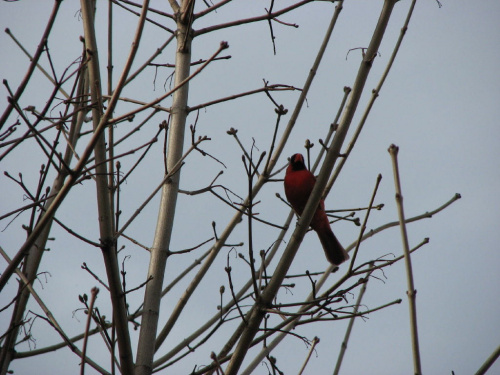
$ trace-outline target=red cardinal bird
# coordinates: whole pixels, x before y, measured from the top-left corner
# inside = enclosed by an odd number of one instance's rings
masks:
[[[303,155],[299,154],[294,154],[291,158],[289,166],[287,168],[284,183],[284,188],[287,199],[297,214],[301,215],[316,182],[315,176],[306,168]],[[339,265],[349,258],[348,254],[336,238],[331,229],[329,221],[324,208],[324,200],[321,200],[310,224],[311,228],[317,233],[327,258],[329,262],[335,265]]]

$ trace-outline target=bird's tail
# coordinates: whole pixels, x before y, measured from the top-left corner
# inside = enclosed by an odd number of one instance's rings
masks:
[[[326,257],[330,263],[338,266],[350,257],[337,239],[329,226],[316,231],[317,233],[325,253]]]

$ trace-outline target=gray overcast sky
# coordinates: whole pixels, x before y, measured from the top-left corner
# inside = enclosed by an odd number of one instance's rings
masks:
[[[500,1],[441,0],[442,8],[434,0],[418,1],[401,50],[353,152],[326,202],[328,209],[367,206],[378,172],[384,176],[376,202],[385,204],[384,210],[372,213],[368,230],[397,219],[391,163],[387,148],[393,142],[400,147],[399,157],[406,216],[410,217],[437,208],[459,192],[462,198],[437,216],[408,226],[411,247],[429,236],[431,242],[413,256],[423,371],[428,374],[473,374],[500,343],[500,271],[500,132],[499,128],[500,108]],[[229,41],[231,60],[217,62],[191,83],[190,106],[261,86],[263,80],[302,87],[334,8],[322,2],[287,15],[281,20],[299,25],[298,30],[275,24],[277,56],[273,56],[267,23],[254,24],[201,37],[193,46],[193,60],[209,57],[222,39]],[[382,1],[346,1],[318,76],[279,164],[283,165],[289,155],[302,151],[306,137],[317,144],[336,112],[346,86],[352,86],[359,64],[360,50],[348,51],[368,44]],[[404,266],[400,262],[370,282],[364,303],[369,309],[402,297],[403,303],[356,321],[341,374],[400,374],[412,371]],[[224,132],[234,126],[246,148],[251,146],[253,136],[260,151],[267,149],[275,120],[272,105],[264,95],[227,103],[200,112],[198,131],[214,139],[204,147],[228,166],[220,182],[242,195],[246,195],[240,149]],[[80,269],[83,260],[101,272],[100,253],[76,243],[56,228],[57,241],[41,267],[52,274],[40,292],[69,334],[81,333],[85,318],[81,313],[73,317],[71,312],[79,307],[77,295],[89,291],[96,282]],[[178,203],[182,208],[172,245],[180,250],[211,236],[210,220],[216,220],[221,231],[233,213],[215,201],[181,196]],[[34,52],[52,7],[52,1],[0,2],[0,22],[3,31],[8,26],[29,52]],[[49,46],[59,74],[81,53],[78,37],[83,34],[77,0],[64,1]],[[22,205],[22,193],[2,174],[5,170],[14,175],[19,171],[33,184],[38,180],[39,163],[30,168],[29,161],[42,156],[37,150],[21,149],[0,164],[0,213]],[[322,338],[307,370],[318,374],[330,373],[345,330],[345,322],[308,328],[307,336]],[[398,2],[351,129],[357,124],[396,41],[410,2],[406,0]],[[84,202],[92,202],[92,188],[74,190],[57,215],[97,240],[95,207]],[[68,350],[61,350],[46,357],[15,361],[12,367],[16,374],[28,374],[36,366],[38,373],[65,374],[78,372],[78,358]],[[154,185],[161,180],[161,145],[157,145],[147,167],[138,171],[138,178],[129,182],[122,192],[132,205],[124,210],[124,218],[129,217],[151,190],[142,189],[145,180]],[[30,63],[4,32],[0,36],[0,75],[15,90]],[[231,19],[261,14],[270,2],[237,1],[193,26],[197,28]],[[123,93],[146,102],[161,95],[170,71],[159,70],[157,77],[152,69]],[[366,242],[361,249],[360,262],[389,253],[401,254],[399,231],[394,228]],[[181,187],[189,191],[206,186],[222,167],[216,162],[201,170],[194,167],[204,159],[196,154],[182,171]],[[326,264],[316,238],[308,235],[292,266],[291,273],[325,269]],[[281,183],[266,186],[261,195],[260,216],[276,223],[283,222],[289,210],[274,197],[276,192],[283,194]],[[117,9],[115,73],[121,71],[120,56],[127,55],[136,20]],[[296,373],[308,349],[296,338],[275,351],[279,367],[287,373]],[[149,247],[154,231],[158,200],[153,201],[132,229],[136,238]],[[6,223],[1,223],[0,244],[12,257],[24,240],[21,226],[28,216],[19,218],[5,230]],[[127,244],[127,253],[133,257],[128,266],[129,286],[142,283],[148,266],[145,254]],[[40,109],[50,87],[40,73],[22,98],[23,107],[34,103]],[[215,311],[221,277],[210,275],[195,301]],[[166,39],[165,33],[150,27],[140,48],[140,63]],[[341,242],[347,245],[356,240],[358,228],[346,223],[336,223],[334,229]],[[59,341],[55,334],[38,321],[37,348]],[[257,248],[268,248],[277,232],[261,227]],[[293,109],[298,93],[273,94],[289,110]],[[191,304],[183,324],[205,321],[197,316],[200,305]],[[152,138],[162,118],[157,117],[153,127],[140,132],[138,144]],[[13,297],[14,283],[0,298],[1,307]],[[0,110],[5,109],[7,93],[3,85],[0,92]],[[229,239],[235,243],[245,239],[242,227]],[[188,261],[180,260],[180,265],[171,262],[166,266],[169,275]],[[159,58],[158,63],[173,62],[171,49]],[[208,353],[200,351],[197,363],[209,363]],[[152,1],[152,6],[167,10],[168,1]],[[4,311],[0,323],[2,333],[10,317]],[[293,291],[297,298],[308,293],[307,287]],[[105,29],[101,30],[101,50],[105,52]],[[180,330],[174,334],[179,339],[192,332]],[[221,274],[226,261],[223,255],[218,270]],[[275,1],[275,7],[282,7],[290,1]],[[500,373],[498,361],[489,373]],[[193,224],[192,217],[209,218]],[[91,354],[97,359],[103,360],[99,352]],[[264,366],[256,373],[268,373]],[[242,264],[235,268],[248,272]],[[108,306],[102,293],[102,306]],[[134,161],[123,161],[129,168]],[[0,271],[6,266],[0,259]]]

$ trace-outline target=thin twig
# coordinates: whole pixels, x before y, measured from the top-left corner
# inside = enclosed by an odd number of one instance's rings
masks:
[[[348,326],[345,334],[337,360],[333,375],[338,375],[339,373],[343,358],[345,353],[352,329],[355,320],[355,316],[358,312],[363,297],[367,287],[368,281],[362,285],[362,286],[360,291],[355,305],[353,309],[353,316],[349,320]],[[370,268],[373,268],[373,262],[370,263]],[[371,273],[371,272],[367,274],[367,281]]]
[[[309,361],[312,354],[315,349],[316,345],[320,342],[320,339],[318,337],[314,337],[313,341],[303,365],[298,373],[298,375],[302,375]]]
[[[5,31],[18,46],[23,52],[30,60],[31,61],[33,61],[33,57],[29,53],[17,39],[13,34],[9,28],[6,28]],[[45,76],[46,76],[49,81],[55,85],[57,85],[57,83],[40,64],[37,61],[36,66]],[[62,87],[58,87],[59,91],[67,98],[69,98],[68,94]]]
[[[150,23],[170,33],[171,34],[175,34],[174,30],[171,29],[165,26],[160,23],[155,21],[150,18],[146,17],[146,20]],[[121,0],[121,2],[114,0],[112,2],[129,12],[137,16],[141,16],[139,15],[141,14],[124,6],[124,5],[120,3],[123,2],[134,5],[138,5],[125,1],[127,0]],[[147,10],[151,11],[151,8]]]
[[[484,375],[493,364],[500,356],[500,346],[498,346],[493,352],[486,360],[481,366],[475,374],[476,375]]]
[[[102,285],[109,291],[109,287],[91,270],[88,267],[86,263],[87,262],[83,262],[83,263],[81,266],[82,269],[86,271],[91,275],[93,276],[96,281],[97,281]]]
[[[197,19],[202,17],[214,11],[232,1],[233,0],[221,0],[220,2],[204,10],[199,12],[194,15],[195,19]]]
[[[88,341],[90,325],[93,313],[93,307],[96,299],[99,292],[99,288],[93,287],[91,290],[91,297],[89,306],[87,312],[87,320],[84,335],[83,345],[81,357],[82,361],[81,366],[80,375],[84,375],[85,371],[86,355]]]
[[[13,104],[18,102],[32,75],[44,50],[45,45],[45,41],[47,41],[55,21],[56,16],[60,7],[61,1],[55,1],[53,9],[46,27],[37,48],[27,72],[23,80],[19,86],[6,109],[2,115],[0,119],[0,131],[7,120],[13,108]]]
[[[238,94],[236,94],[221,98],[215,100],[200,104],[189,107],[190,112],[203,108],[224,102],[240,98],[262,92],[277,91],[293,91],[297,90],[301,91],[302,90],[293,86],[281,84],[274,84],[272,85],[267,85],[261,88],[248,91]]]
[[[287,7],[272,13],[267,12],[263,15],[229,22],[223,24],[215,25],[207,27],[194,31],[194,35],[196,36],[222,29],[244,24],[262,21],[264,20],[273,19],[283,14],[287,13],[304,5],[313,1],[314,0],[303,0],[298,2]]]
[[[360,229],[360,231],[354,252],[347,272],[350,273],[352,272],[353,268],[358,252],[365,229],[366,231],[366,226],[373,204],[379,186],[382,178],[382,174],[378,174],[376,184],[366,213],[365,218],[362,225]]]
[[[392,144],[388,150],[391,156],[393,168],[396,195],[395,196],[398,210],[404,255],[405,255],[405,263],[407,275],[407,283],[408,289],[407,294],[409,301],[410,317],[411,335],[413,354],[414,374],[419,375],[422,373],[421,366],[419,346],[417,323],[416,298],[416,290],[414,286],[412,267],[407,233],[406,229],[403,205],[403,197],[401,187],[400,179],[397,156],[399,148],[396,145]]]

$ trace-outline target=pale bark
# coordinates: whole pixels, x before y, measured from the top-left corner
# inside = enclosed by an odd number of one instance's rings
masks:
[[[162,189],[156,231],[151,250],[148,278],[152,278],[146,287],[136,363],[136,374],[151,374],[153,369],[152,364],[155,351],[155,342],[157,330],[164,276],[174,222],[179,185],[181,171],[180,170],[164,184]],[[186,119],[188,112],[187,105],[188,101],[189,81],[173,93],[166,164],[167,172],[171,170],[182,156],[184,140]],[[174,82],[175,88],[190,76],[191,51],[191,42],[192,38],[189,18],[191,14],[179,13],[177,24],[177,47],[175,65],[175,77]],[[192,13],[191,7],[184,7],[190,1],[184,1],[180,8]]]

